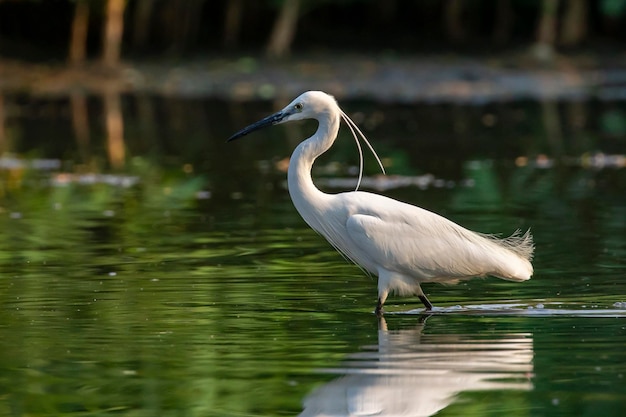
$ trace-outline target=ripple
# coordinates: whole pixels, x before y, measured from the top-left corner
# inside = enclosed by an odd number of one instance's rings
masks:
[[[613,303],[613,308],[597,308],[593,305],[577,305],[558,303],[548,303],[542,302],[533,305],[525,303],[500,303],[442,307],[434,307],[431,311],[427,312],[422,309],[416,309],[403,312],[398,312],[394,314],[460,315],[521,316],[535,317],[558,316],[583,317],[626,317],[626,308],[620,307],[626,303],[620,302]]]

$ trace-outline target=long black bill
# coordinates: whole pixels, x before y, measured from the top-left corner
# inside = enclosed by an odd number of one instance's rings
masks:
[[[248,126],[231,136],[227,141],[228,142],[238,139],[264,127],[274,125],[280,122],[284,119],[286,115],[282,110]]]

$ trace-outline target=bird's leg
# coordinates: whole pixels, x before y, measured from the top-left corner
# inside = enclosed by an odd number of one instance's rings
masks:
[[[381,316],[383,313],[383,306],[387,298],[388,294],[389,293],[387,289],[381,289],[380,286],[380,280],[379,283],[379,294],[376,308],[375,312],[377,316]]]
[[[424,294],[420,294],[422,295],[418,295],[418,297],[420,300],[424,305],[428,311],[432,310],[433,306],[432,304]]]
[[[418,282],[416,289],[416,294],[420,300],[424,305],[425,306],[427,311],[428,311],[432,310],[433,306],[426,296]]]
[[[375,314],[380,317],[383,315],[383,306],[384,302],[379,296],[377,303],[376,309],[375,310]]]

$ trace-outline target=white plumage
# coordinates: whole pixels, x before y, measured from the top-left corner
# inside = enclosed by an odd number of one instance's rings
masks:
[[[489,275],[512,281],[527,281],[534,271],[530,262],[534,248],[530,233],[521,234],[517,232],[505,239],[473,232],[443,217],[424,209],[376,194],[358,191],[330,194],[322,193],[314,184],[310,175],[314,160],[331,147],[337,136],[341,120],[345,121],[358,142],[355,129],[373,152],[367,140],[340,108],[333,97],[322,92],[310,91],[301,95],[282,110],[238,132],[228,140],[233,140],[266,126],[293,120],[315,119],[320,123],[314,135],[300,143],[293,152],[288,169],[288,187],[294,205],[307,224],[323,236],[338,250],[355,263],[378,277],[378,300],[376,312],[381,314],[383,305],[390,292],[397,292],[402,295],[416,294],[427,308],[432,310],[432,306],[419,285],[424,282],[454,283],[460,280]]]

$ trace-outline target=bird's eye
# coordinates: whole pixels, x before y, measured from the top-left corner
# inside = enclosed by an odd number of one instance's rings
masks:
[[[302,111],[303,107],[304,106],[300,103],[296,103],[294,106],[295,110],[300,111]]]

